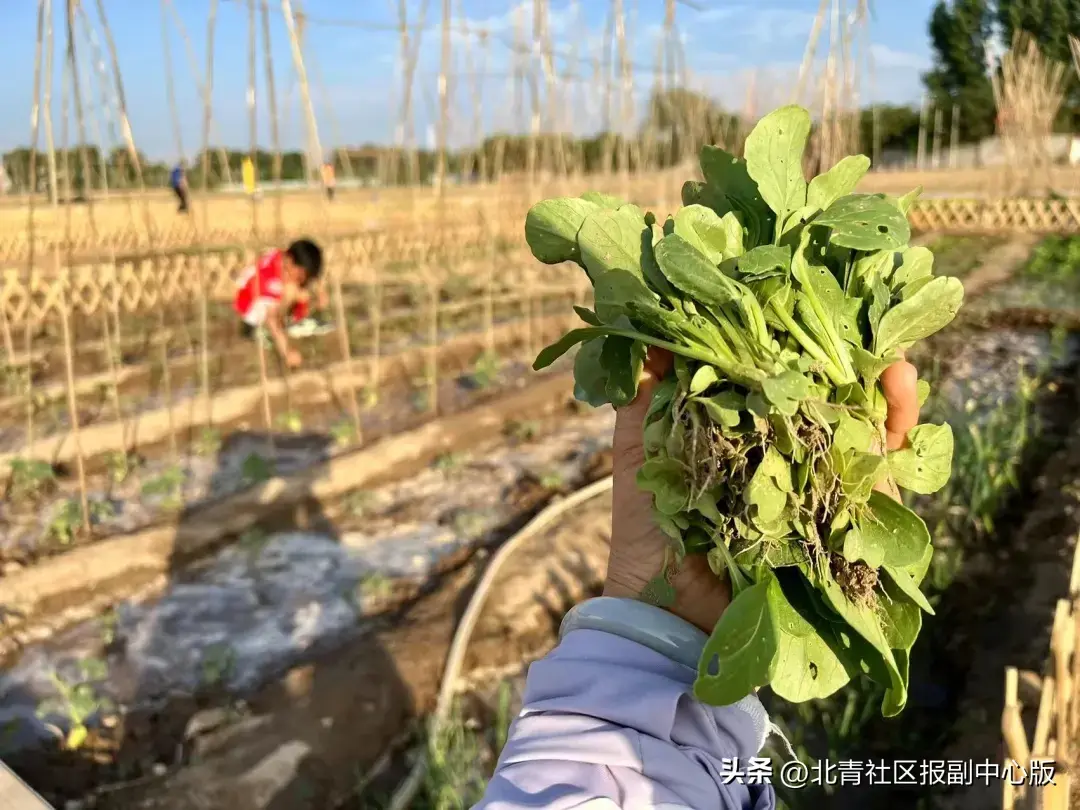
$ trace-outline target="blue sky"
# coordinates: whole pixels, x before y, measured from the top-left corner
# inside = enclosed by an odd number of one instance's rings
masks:
[[[395,0],[304,0],[304,10],[311,18],[305,56],[322,144],[391,142],[394,134],[400,84]],[[701,12],[680,4],[678,22],[692,83],[731,108],[742,108],[752,76],[760,108],[789,100],[783,95],[798,67],[818,4],[818,0],[760,0],[759,4],[726,0],[698,0]],[[514,129],[511,83],[515,18],[531,33],[531,0],[453,0],[458,27],[453,38],[454,67],[460,78],[452,83],[454,143],[466,143],[474,130],[473,94],[482,96],[484,129]],[[139,147],[153,158],[172,159],[179,153],[167,99],[167,72],[161,28],[161,0],[103,0],[116,42],[133,132]],[[876,0],[869,32],[874,66],[873,88],[866,78],[864,95],[887,101],[914,102],[920,95],[920,75],[930,64],[926,25],[933,0]],[[215,50],[212,142],[245,148],[251,141],[246,100],[248,76],[248,26],[245,0],[219,0]],[[573,122],[563,122],[581,132],[599,124],[600,84],[589,80],[602,47],[608,0],[550,0],[550,23],[559,56],[555,67],[561,71],[576,54],[580,76],[567,102],[575,109]],[[8,78],[0,87],[0,151],[29,143],[37,8],[35,0],[5,0],[4,48],[0,54],[0,74]],[[177,102],[183,116],[179,138],[186,154],[193,154],[201,143],[202,105],[198,88],[206,62],[206,23],[211,0],[170,0],[185,27],[199,76],[193,75],[184,38],[170,15],[168,33]],[[303,119],[280,0],[271,0],[271,46],[284,147],[295,147],[303,142]],[[633,62],[641,69],[634,81],[638,111],[649,89],[662,21],[664,0],[624,0]],[[434,137],[440,45],[437,26],[442,0],[429,0],[428,29],[424,32],[414,99],[418,143],[429,144]],[[82,24],[77,20],[76,45],[89,139],[115,143],[108,133],[116,118],[111,98],[102,99],[102,84]],[[62,145],[62,70],[66,66],[64,0],[54,0],[56,45],[52,104],[56,142]],[[270,139],[261,45],[257,77],[258,140],[266,145]],[[92,33],[103,53],[103,30],[92,1],[83,0]],[[490,31],[486,48],[461,28]],[[409,0],[411,20],[419,14],[420,0]],[[75,116],[70,114],[69,139],[77,140]]]

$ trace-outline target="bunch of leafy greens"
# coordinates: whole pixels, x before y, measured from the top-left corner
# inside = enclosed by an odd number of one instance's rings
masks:
[[[920,589],[933,550],[922,519],[879,489],[932,493],[945,485],[950,473],[953,439],[949,425],[923,424],[911,430],[906,448],[884,454],[886,403],[878,378],[903,350],[949,324],[962,304],[963,286],[954,278],[932,276],[933,256],[925,247],[910,247],[906,214],[919,190],[899,199],[851,193],[870,165],[864,156],[848,157],[807,184],[802,162],[811,124],[807,110],[789,105],[765,117],[747,139],[744,161],[712,146],[700,155],[704,181],[684,184],[682,209],[663,223],[636,206],[599,193],[542,201],[528,212],[526,238],[536,258],[545,263],[577,262],[595,287],[595,309],[575,308],[587,326],[573,330],[538,356],[534,368],[543,369],[576,345],[575,396],[595,406],[633,401],[648,346],[663,348],[675,354],[674,373],[655,388],[644,426],[645,457],[637,483],[653,495],[655,520],[671,542],[674,567],[688,554],[705,553],[716,576],[729,578],[733,597],[704,648],[694,689],[698,698],[715,705],[731,704],[765,684],[790,702],[826,697],[857,676],[867,675],[887,688],[881,712],[895,716],[906,704],[910,650],[920,630],[923,611],[933,612]],[[670,564],[645,589],[659,603],[674,599]]]

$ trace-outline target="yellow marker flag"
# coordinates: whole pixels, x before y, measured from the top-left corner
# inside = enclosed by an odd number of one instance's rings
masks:
[[[242,178],[245,191],[249,194],[255,194],[255,172],[253,163],[249,157],[244,157],[242,164]]]

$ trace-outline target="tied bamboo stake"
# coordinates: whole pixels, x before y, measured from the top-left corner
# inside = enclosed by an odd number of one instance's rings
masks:
[[[47,11],[50,7],[50,0],[39,0],[31,117],[30,161],[29,166],[31,189],[29,194],[27,231],[29,240],[27,256],[26,287],[28,302],[24,325],[24,348],[26,356],[25,386],[26,408],[26,438],[27,456],[33,458],[35,408],[33,391],[32,316],[31,306],[34,276],[36,232],[37,162],[38,153],[41,92],[42,53]]]
[[[311,100],[306,70],[290,0],[282,0],[282,6],[288,31],[295,69],[300,84],[309,134],[309,142],[317,152],[316,156],[321,167],[323,158],[314,111]],[[336,325],[341,353],[349,380],[354,380],[353,361],[348,332],[344,302],[344,295],[340,269],[335,265],[330,272],[334,292]],[[351,381],[348,387],[348,402],[357,443],[362,441],[362,421],[355,389]],[[325,195],[320,195],[320,209],[323,221],[327,221],[329,213]]]
[[[1006,745],[1009,759],[1017,763],[1029,763],[1031,759],[1031,749],[1029,748],[1023,724],[1018,697],[1018,669],[1009,666],[1005,673],[1005,703],[1002,716],[1002,732]],[[1006,779],[1003,783],[1003,805],[1008,810],[1014,806],[1015,792],[1014,786]],[[1044,683],[1044,693],[1046,688]]]
[[[205,411],[204,419],[207,428],[211,429],[213,425],[213,400],[209,364],[209,319],[207,251],[203,235],[208,231],[210,153],[209,142],[212,119],[212,98],[217,0],[211,0],[207,26],[207,61],[204,85],[201,169],[201,183],[203,203],[200,207],[200,241],[202,245],[199,261],[199,328],[201,341],[199,362],[200,370],[200,385]],[[229,164],[225,159],[226,172]]]
[[[82,188],[87,207],[87,215],[91,236],[95,244],[100,241],[92,189],[90,185],[91,165],[86,147],[87,135],[81,93],[81,87],[77,67],[74,18],[75,14],[75,0],[69,0],[66,15],[68,64],[71,75],[71,84],[79,137],[79,148],[82,171]],[[111,340],[108,310],[103,307],[101,311],[104,346],[107,368],[111,384],[111,399],[116,421],[124,426],[119,394],[119,378]],[[115,286],[118,273],[114,245],[107,241],[108,265],[111,269]],[[73,257],[69,255],[69,266],[73,261]]]
[[[437,416],[439,411],[438,394],[438,328],[440,288],[436,278],[430,272],[430,265],[425,265],[422,275],[428,279],[429,306],[428,315],[429,331],[428,338],[429,345],[427,353],[426,371],[428,390],[428,407],[432,416]]]
[[[69,312],[69,295],[72,288],[72,195],[71,173],[69,157],[68,71],[62,71],[61,105],[62,115],[62,138],[64,161],[65,211],[64,242],[69,253],[67,267],[62,275],[60,268],[59,248],[54,242],[53,263],[54,275],[59,281],[59,303],[65,364],[65,379],[71,432],[76,451],[76,464],[83,532],[89,537],[91,529],[88,491],[81,442],[80,423],[76,395],[72,336]],[[69,20],[72,10],[72,0],[68,0],[67,13]]]
[[[1055,679],[1057,687],[1055,696],[1056,708],[1055,716],[1056,758],[1069,761],[1071,744],[1068,728],[1069,696],[1070,690],[1069,659],[1072,652],[1072,637],[1069,631],[1071,626],[1070,603],[1063,599],[1057,602],[1051,640]]]
[[[248,88],[247,97],[250,143],[249,158],[255,178],[255,185],[250,194],[250,242],[253,246],[255,267],[254,280],[256,301],[261,297],[261,281],[258,270],[260,260],[259,245],[259,224],[257,190],[258,177],[257,114],[256,106],[257,44],[256,9],[255,0],[248,0]],[[257,327],[254,333],[257,350],[264,421],[267,432],[268,449],[272,460],[277,456],[273,434],[274,424],[269,388],[266,353],[262,337],[262,327]],[[282,358],[283,362],[287,362],[287,358]]]

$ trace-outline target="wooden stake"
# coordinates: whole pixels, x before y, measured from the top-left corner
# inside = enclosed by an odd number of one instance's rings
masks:
[[[943,130],[943,111],[940,107],[936,107],[934,114],[933,148],[932,165],[936,171],[942,167],[941,154]]]
[[[921,107],[920,122],[918,141],[916,166],[920,171],[925,169],[927,131],[929,112],[929,101],[927,95],[924,93]]]
[[[1009,755],[1012,759],[1020,763],[1030,762],[1031,755],[1022,721],[1018,699],[1018,670],[1013,667],[1007,667],[1005,675],[1005,703],[1002,718],[1002,731]],[[1047,691],[1044,683],[1044,693]]]
[[[443,0],[442,15],[442,38],[440,68],[438,83],[439,109],[437,148],[436,189],[440,197],[444,195],[447,169],[449,125],[449,90],[448,86],[451,63],[451,0]]]
[[[48,171],[50,202],[54,208],[58,205],[58,190],[56,157],[52,121],[52,91],[54,78],[53,67],[54,39],[52,0],[45,0],[45,20],[46,24],[45,45],[45,71],[46,77],[43,104],[44,125],[48,158]]]
[[[1057,744],[1058,758],[1068,761],[1071,742],[1068,727],[1070,685],[1069,681],[1070,675],[1069,665],[1072,652],[1072,630],[1073,622],[1070,613],[1070,603],[1063,599],[1057,602],[1051,638],[1051,647],[1057,691],[1055,698],[1056,708],[1055,717],[1056,721],[1055,732]]]
[[[950,168],[956,169],[959,165],[959,155],[958,151],[959,141],[959,130],[960,110],[958,105],[954,104],[952,108],[951,121],[950,152]]]
[[[304,65],[296,24],[290,0],[282,0],[282,8],[288,31],[294,66],[299,80],[307,127],[309,142],[315,154],[313,155],[321,167],[323,160],[322,148],[319,139],[313,105],[311,99],[306,69]]]

